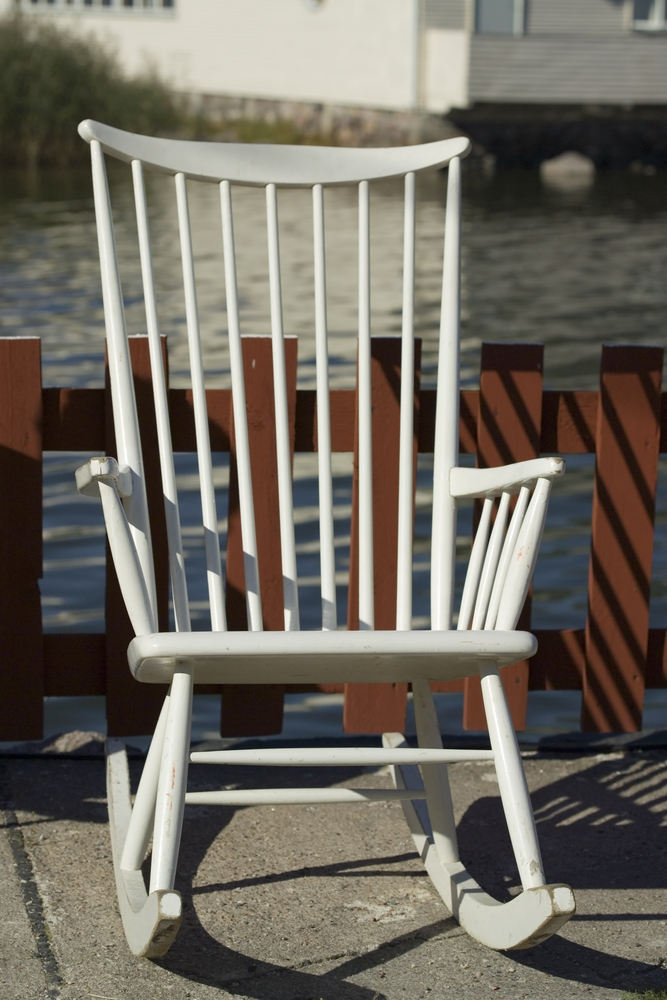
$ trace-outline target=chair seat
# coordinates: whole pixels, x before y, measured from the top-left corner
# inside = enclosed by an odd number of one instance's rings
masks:
[[[531,633],[518,631],[423,631],[190,632],[146,634],[133,639],[128,648],[128,662],[136,680],[149,683],[169,683],[179,663],[191,663],[196,683],[290,683],[405,682],[419,678],[431,680],[455,680],[477,673],[480,660],[493,661],[503,666],[534,656],[538,642]]]

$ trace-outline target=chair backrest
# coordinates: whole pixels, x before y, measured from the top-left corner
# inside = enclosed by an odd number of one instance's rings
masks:
[[[226,629],[225,601],[217,521],[187,187],[188,179],[219,184],[236,452],[249,629],[263,629],[244,380],[231,191],[233,185],[265,187],[279,508],[285,629],[299,629],[299,615],[280,265],[277,188],[300,187],[312,190],[317,426],[322,629],[337,629],[331,449],[325,243],[323,187],[345,185],[358,187],[359,218],[358,419],[359,624],[363,630],[374,627],[372,438],[371,431],[371,375],[369,182],[385,178],[405,178],[399,467],[397,629],[411,629],[413,541],[413,429],[416,173],[448,167],[435,438],[431,578],[431,615],[433,629],[451,628],[457,507],[449,489],[449,472],[458,462],[460,269],[460,158],[470,150],[465,138],[395,149],[354,149],[201,143],[142,137],[87,120],[78,129],[91,148],[113,411],[119,464],[132,470],[133,493],[123,501],[154,611],[156,596],[143,463],[104,153],[131,163],[166,515],[175,624],[179,631],[191,628],[170,428],[166,378],[162,359],[144,177],[145,168],[174,176],[185,298],[185,309],[198,457],[211,627],[215,631]],[[465,601],[478,603],[485,588],[470,584]]]

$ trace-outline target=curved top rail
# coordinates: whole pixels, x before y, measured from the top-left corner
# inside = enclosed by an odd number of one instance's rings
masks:
[[[327,186],[350,184],[366,180],[388,178],[445,166],[454,157],[467,155],[470,150],[470,140],[461,137],[414,146],[387,148],[358,148],[222,143],[177,140],[151,137],[130,133],[87,119],[78,126],[79,134],[88,142],[98,140],[105,152],[124,161],[140,160],[146,167],[172,174],[181,173],[192,179],[213,182],[228,181],[235,184],[251,186],[264,186],[271,183],[281,187],[311,187],[316,184]]]

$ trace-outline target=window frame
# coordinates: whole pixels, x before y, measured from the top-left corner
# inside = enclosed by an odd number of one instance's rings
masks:
[[[23,12],[28,13],[52,15],[65,14],[79,14],[128,16],[171,17],[175,15],[178,0],[133,0],[132,5],[126,5],[126,0],[16,0],[16,6]]]
[[[479,30],[479,7],[481,0],[474,0],[473,12],[474,16],[474,34],[490,37],[521,37],[525,34],[526,14],[526,0],[513,0],[513,30],[510,32],[483,32]]]
[[[649,19],[643,20],[635,19],[634,12],[634,0],[632,0],[632,26],[633,30],[645,32],[663,32],[667,31],[667,0],[653,0],[653,10],[652,15]]]

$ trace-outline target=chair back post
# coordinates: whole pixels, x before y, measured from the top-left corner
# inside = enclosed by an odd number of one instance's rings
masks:
[[[445,229],[441,315],[438,366],[438,386],[435,429],[431,566],[431,628],[435,630],[451,629],[454,586],[454,572],[456,541],[456,503],[450,494],[449,481],[450,470],[458,464],[460,292],[461,194],[461,159],[457,156],[449,162]]]
[[[146,488],[137,411],[115,241],[108,184],[103,151],[99,142],[94,140],[90,142],[95,212],[97,226],[113,414],[118,463],[122,467],[130,467],[134,491],[122,501],[142,571],[154,620],[157,621],[157,601]]]

